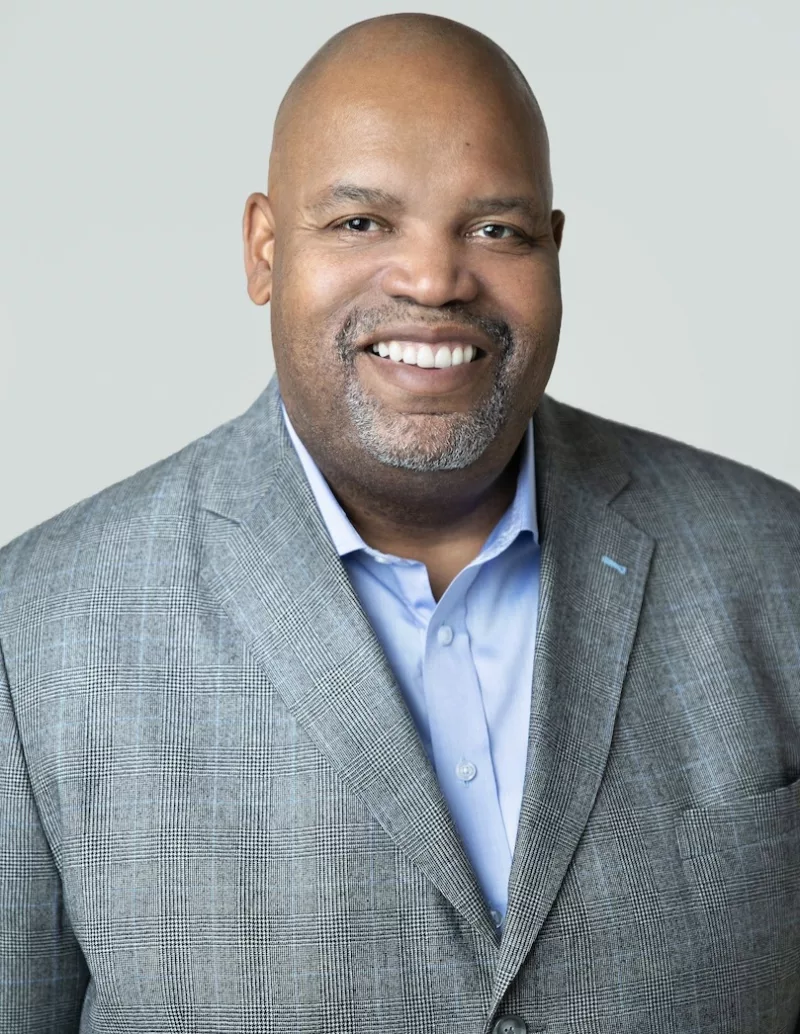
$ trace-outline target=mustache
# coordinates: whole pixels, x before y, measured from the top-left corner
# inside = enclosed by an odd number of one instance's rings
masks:
[[[510,326],[505,320],[487,315],[472,313],[464,308],[454,308],[437,311],[434,319],[429,313],[415,315],[406,310],[390,309],[355,309],[350,312],[335,337],[338,355],[344,364],[352,365],[357,351],[356,342],[382,325],[394,323],[412,322],[421,326],[440,326],[451,323],[455,328],[467,328],[481,332],[493,342],[501,363],[506,361],[513,351],[515,344],[514,336]]]

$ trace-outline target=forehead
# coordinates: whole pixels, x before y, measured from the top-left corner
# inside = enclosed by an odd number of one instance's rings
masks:
[[[301,117],[291,126],[291,176],[293,191],[303,204],[325,184],[342,180],[363,179],[397,193],[443,190],[488,193],[498,188],[512,192],[541,190],[544,156],[529,110],[521,100],[489,83],[481,83],[464,75],[437,76],[429,75],[396,76],[385,70],[380,77],[351,76],[335,83],[327,90],[315,90],[319,104],[308,98]]]

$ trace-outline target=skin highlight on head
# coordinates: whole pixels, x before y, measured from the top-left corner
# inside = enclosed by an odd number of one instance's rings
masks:
[[[249,196],[243,222],[249,295],[258,305],[271,301],[272,338],[281,393],[292,423],[364,540],[384,551],[423,560],[440,590],[478,551],[515,493],[517,448],[549,378],[557,347],[561,315],[558,254],[564,215],[553,211],[547,136],[538,106],[520,71],[498,46],[467,26],[426,15],[397,15],[368,20],[342,31],[318,51],[293,82],[276,116],[267,195]],[[476,360],[459,370],[424,371],[374,355],[372,345],[397,339],[451,348],[470,343],[478,349]]]

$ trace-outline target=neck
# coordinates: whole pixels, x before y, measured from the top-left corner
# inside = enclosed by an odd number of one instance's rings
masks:
[[[368,545],[381,552],[419,561],[427,566],[432,592],[437,600],[456,575],[479,554],[488,537],[510,505],[515,495],[522,447],[521,443],[501,473],[478,484],[463,485],[463,472],[443,472],[422,477],[392,470],[390,482],[365,484],[339,471],[322,470],[333,492],[353,525]]]

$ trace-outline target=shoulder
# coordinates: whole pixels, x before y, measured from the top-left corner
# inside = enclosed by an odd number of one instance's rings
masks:
[[[800,574],[800,490],[753,467],[669,437],[602,417],[546,397],[544,425],[548,433],[563,447],[577,468],[610,459],[630,477],[615,504],[631,521],[661,540],[681,541],[706,551],[712,550],[722,563],[726,553],[756,562],[768,555]]]
[[[0,549],[0,634],[4,615],[25,606],[36,609],[38,603],[52,597],[72,598],[112,583],[123,587],[146,578],[149,584],[181,582],[180,570],[196,562],[193,546],[201,540],[199,530],[205,520],[204,501],[252,487],[252,455],[270,443],[264,426],[270,403],[270,389],[266,389],[248,410],[166,457],[76,503],[21,534]]]
[[[616,421],[546,397],[549,425],[558,425],[559,437],[592,443],[592,452],[613,452],[628,469],[638,486],[669,498],[674,505],[692,505],[723,502],[733,510],[758,511],[764,516],[784,517],[797,521],[800,516],[800,491],[791,485],[743,463],[664,435]]]

